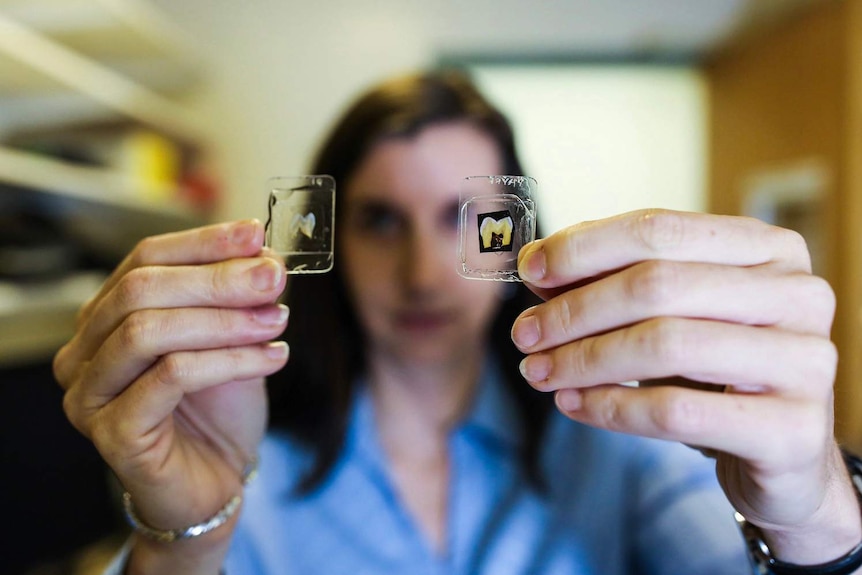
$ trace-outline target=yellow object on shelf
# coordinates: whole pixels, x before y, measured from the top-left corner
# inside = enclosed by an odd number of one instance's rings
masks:
[[[181,176],[181,155],[177,145],[169,139],[152,131],[136,130],[128,135],[124,141],[121,168],[123,172],[142,184],[141,188],[149,200],[169,200]]]

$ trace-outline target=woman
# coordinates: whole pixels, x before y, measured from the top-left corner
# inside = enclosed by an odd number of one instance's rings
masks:
[[[283,268],[263,249],[260,224],[241,222],[148,239],[136,248],[83,310],[78,334],[57,354],[55,369],[71,422],[93,440],[128,492],[139,534],[129,545],[126,573],[338,573],[745,573],[744,548],[726,500],[755,523],[780,559],[805,565],[833,560],[862,540],[862,517],[831,431],[835,352],[828,339],[834,304],[827,285],[811,275],[807,254],[797,235],[747,219],[648,211],[577,225],[526,247],[519,256],[519,271],[545,303],[532,307],[526,287],[463,280],[455,270],[458,181],[468,175],[520,172],[508,123],[462,76],[445,72],[393,80],[373,89],[348,110],[324,145],[312,171],[332,174],[339,184],[336,267],[331,275],[289,280],[291,361],[284,343],[270,343],[287,325],[287,308],[274,303],[287,284]],[[259,452],[261,477],[247,488],[241,515],[229,502],[241,491],[241,470]],[[214,528],[167,543],[156,539],[178,527],[205,523]],[[679,444],[640,438],[636,434],[697,445],[717,463]],[[639,388],[607,384],[632,380],[655,380]],[[273,425],[262,444],[268,405]],[[269,375],[270,403],[262,380]]]

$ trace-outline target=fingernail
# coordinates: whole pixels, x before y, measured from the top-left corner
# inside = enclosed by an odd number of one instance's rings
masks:
[[[274,289],[278,284],[284,272],[280,265],[271,259],[268,259],[250,270],[250,279],[252,287],[260,291],[268,291]]]
[[[519,276],[524,280],[530,282],[534,282],[542,279],[546,273],[546,258],[542,243],[531,249],[524,257],[519,264],[518,269]]]
[[[520,363],[519,368],[522,375],[528,382],[540,382],[548,379],[552,368],[552,360],[548,354],[540,353],[530,355],[524,358]]]
[[[581,409],[583,402],[582,394],[579,389],[562,389],[558,391],[555,396],[555,402],[559,410],[566,412],[573,412]]]
[[[275,306],[270,306],[258,308],[254,310],[254,319],[258,322],[264,325],[271,326],[280,325],[286,322],[289,314],[289,310],[287,306],[282,304]]]
[[[275,341],[269,343],[264,346],[264,352],[269,358],[278,360],[279,359],[283,359],[287,357],[289,351],[288,344],[283,341]]]
[[[535,315],[529,314],[518,318],[515,322],[513,326],[511,335],[514,343],[521,348],[529,348],[538,343],[541,337],[539,323]]]
[[[253,220],[245,220],[234,225],[230,233],[230,239],[233,244],[238,245],[245,244],[253,238],[257,231],[257,222]]]

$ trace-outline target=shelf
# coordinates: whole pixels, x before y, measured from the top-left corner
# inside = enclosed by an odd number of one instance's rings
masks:
[[[74,334],[76,314],[81,305],[98,290],[105,278],[103,274],[87,272],[43,284],[19,284],[0,280],[0,367],[5,368],[33,362],[47,361]]]
[[[141,0],[0,0],[0,138],[10,139],[20,132],[56,131],[79,125],[125,124],[155,131],[191,149],[203,149],[209,137],[195,111],[154,89],[160,82],[140,82],[123,72],[121,64],[162,71],[162,76],[183,77],[187,84],[200,77],[201,56],[176,27]],[[152,225],[133,225],[142,236],[201,224],[205,218],[181,200],[181,193],[170,186],[142,181],[117,169],[77,165],[0,143],[0,184],[50,194],[64,201],[83,202],[101,215],[119,215],[118,220],[151,221]]]
[[[102,105],[107,109],[185,140],[195,141],[202,140],[204,131],[199,121],[195,120],[189,110],[144,86],[134,82],[103,65],[88,59],[0,13],[0,52],[9,58],[2,59],[7,69],[0,68],[0,77],[5,78],[0,85],[0,95],[12,96],[21,94],[56,93],[57,86],[63,86]]]
[[[168,217],[193,222],[204,218],[191,207],[186,205],[180,200],[146,199],[151,198],[175,198],[179,196],[179,191],[171,187],[135,180],[120,172],[77,165],[0,146],[0,181],[17,186],[75,199],[85,200],[117,208],[138,212],[143,216]]]
[[[119,261],[143,237],[203,225],[209,218],[191,203],[179,185],[157,183],[172,180],[202,182],[192,173],[212,136],[195,108],[181,103],[201,82],[205,67],[200,53],[177,28],[143,0],[0,0],[0,204],[34,209],[54,222],[65,238],[99,264]],[[0,281],[0,366],[47,360],[72,335],[79,306],[96,291],[104,278],[99,274],[78,273],[54,281],[18,283]],[[167,142],[162,151],[175,149],[178,169],[164,173],[141,157],[128,156],[129,162],[111,161],[115,157],[91,157],[85,134],[106,130],[105,150],[114,151],[115,140],[120,154],[123,135],[150,134]],[[105,167],[63,161],[50,153]],[[68,148],[51,147],[59,136]],[[159,158],[157,147],[149,149],[151,160]]]
[[[142,0],[0,0],[0,12],[33,31],[91,60],[107,63],[109,67],[145,62],[157,63],[160,70],[178,78],[185,77],[187,82],[200,79],[201,66],[205,59],[195,44],[170,20]],[[156,82],[149,87],[159,88]]]
[[[207,217],[183,201],[179,191],[170,187],[137,181],[120,172],[76,165],[24,152],[0,147],[0,181],[54,198],[54,210],[62,213],[71,234],[94,251],[113,258],[119,258],[132,249],[139,239],[145,236],[205,225]]]
[[[133,53],[147,53],[152,50],[159,50],[173,58],[194,59],[200,57],[200,51],[179,27],[148,3],[140,0],[0,0],[0,10],[46,34],[66,37],[77,38],[79,43],[74,46],[105,46],[102,36],[92,35],[101,31],[113,45],[106,50],[116,52],[115,42],[119,41],[125,46],[134,46]]]

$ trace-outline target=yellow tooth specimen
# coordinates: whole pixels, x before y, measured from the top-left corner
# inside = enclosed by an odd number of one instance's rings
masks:
[[[513,221],[512,217],[507,215],[499,219],[490,216],[498,214],[489,214],[481,220],[480,229],[480,233],[482,244],[482,251],[501,250],[510,251],[512,238],[513,226]]]

